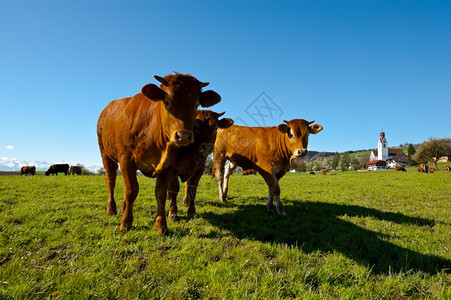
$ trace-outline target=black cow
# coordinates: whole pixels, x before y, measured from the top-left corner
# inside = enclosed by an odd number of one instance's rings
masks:
[[[54,164],[49,167],[49,168],[45,173],[46,176],[50,175],[48,174],[53,174],[58,175],[59,172],[65,173],[65,175],[67,175],[69,170],[69,165],[67,164]]]

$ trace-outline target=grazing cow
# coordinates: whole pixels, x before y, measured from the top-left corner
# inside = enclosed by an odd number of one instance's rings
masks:
[[[322,170],[321,173],[322,175],[326,175],[326,171],[324,170]]]
[[[36,172],[36,167],[34,166],[23,166],[21,169],[19,174],[22,176],[23,175],[27,175],[28,177],[28,173],[29,174],[34,176]]]
[[[46,176],[50,175],[48,174],[53,174],[58,175],[58,173],[65,173],[65,175],[67,175],[69,170],[69,165],[67,164],[54,164],[49,167],[49,168],[45,173]]]
[[[407,172],[406,171],[406,169],[405,168],[401,166],[398,166],[394,169],[397,171]]]
[[[427,164],[423,163],[424,164],[420,164],[418,168],[418,172],[423,173],[429,173],[429,166]]]
[[[202,92],[202,88],[208,85],[187,74],[176,74],[163,77],[153,76],[161,83],[159,87],[154,84],[148,84],[143,87],[140,93],[132,97],[117,100],[110,102],[100,115],[97,126],[97,131],[99,146],[105,171],[105,178],[109,196],[107,207],[107,214],[112,215],[117,214],[114,192],[117,172],[119,163],[125,186],[125,193],[121,208],[124,213],[121,222],[120,231],[127,231],[131,229],[133,221],[133,204],[139,192],[139,187],[136,175],[138,169],[147,177],[156,177],[155,193],[157,201],[157,215],[155,223],[156,230],[163,234],[168,234],[165,212],[165,205],[169,183],[173,176],[174,169],[170,166],[176,161],[179,147],[191,144],[194,140],[193,130],[197,112],[197,106],[209,107],[217,103],[222,99],[215,91],[208,91]]]
[[[194,202],[198,184],[201,177],[204,172],[205,164],[207,157],[213,151],[218,127],[224,129],[229,127],[233,124],[233,120],[228,118],[219,119],[224,113],[218,113],[211,111],[206,111],[202,110],[197,112],[197,117],[194,129],[194,143],[184,147],[181,147],[178,153],[175,175],[170,185],[168,193],[168,199],[171,203],[168,218],[175,219],[177,215],[177,205],[176,201],[178,192],[180,187],[178,177],[185,183],[185,195],[183,199],[183,203],[188,206],[188,220],[193,219],[195,215],[195,207]]]
[[[82,175],[82,168],[79,166],[70,166],[69,170],[69,174],[75,175],[73,174]]]
[[[449,172],[447,173],[451,172],[451,166],[446,166],[445,168],[446,172]]]
[[[231,173],[236,166],[240,166],[244,169],[254,169],[263,177],[269,188],[269,194],[267,204],[267,211],[272,212],[274,196],[276,203],[276,209],[279,216],[287,216],[280,199],[280,188],[278,182],[281,177],[290,170],[292,160],[307,155],[308,135],[320,132],[323,128],[321,125],[301,119],[295,119],[290,121],[283,121],[287,124],[281,124],[276,127],[247,127],[234,125],[227,129],[219,130],[215,144],[214,157],[214,163],[215,175],[219,190],[219,200],[225,204],[228,190],[228,179]],[[230,161],[229,168],[224,175],[224,168],[226,159]]]
[[[310,176],[311,175],[315,175],[316,173],[313,171],[309,171]]]
[[[242,173],[243,176],[250,175],[256,175],[257,173],[256,171],[252,169],[247,169],[249,170],[243,170]]]

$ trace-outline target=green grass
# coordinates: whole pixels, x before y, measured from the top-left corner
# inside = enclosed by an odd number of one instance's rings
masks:
[[[174,298],[253,299],[302,298],[404,299],[415,298],[451,299],[451,174],[442,171],[431,174],[423,174],[410,170],[406,173],[393,172],[338,172],[337,176],[287,174],[280,182],[283,200],[288,216],[284,219],[266,213],[267,187],[260,176],[233,175],[230,180],[229,205],[219,204],[216,183],[208,175],[201,180],[196,203],[198,218],[186,223],[187,208],[179,205],[180,221],[169,221],[170,236],[161,236],[152,228],[157,213],[154,192],[155,180],[139,176],[140,193],[135,203],[133,230],[124,234],[118,232],[121,216],[106,216],[107,191],[102,176],[0,176],[0,298],[95,298],[124,299]],[[120,199],[123,192],[123,179],[119,176],[116,197]]]

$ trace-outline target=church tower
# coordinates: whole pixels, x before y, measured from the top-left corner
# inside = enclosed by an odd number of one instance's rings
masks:
[[[380,136],[380,138],[378,142],[378,160],[384,160],[388,159],[388,149],[387,140],[385,139],[385,135],[384,131],[381,131]]]

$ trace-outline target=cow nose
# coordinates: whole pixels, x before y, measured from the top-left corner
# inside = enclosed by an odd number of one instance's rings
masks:
[[[201,148],[202,154],[207,155],[209,155],[212,151],[213,153],[214,148],[214,144],[208,143],[203,143],[201,146]]]
[[[294,154],[294,156],[299,157],[305,156],[307,153],[307,149],[305,148],[301,149],[297,149]]]
[[[188,130],[183,130],[185,131],[177,132],[176,131],[175,137],[175,141],[180,145],[187,145],[193,142],[193,132]]]

